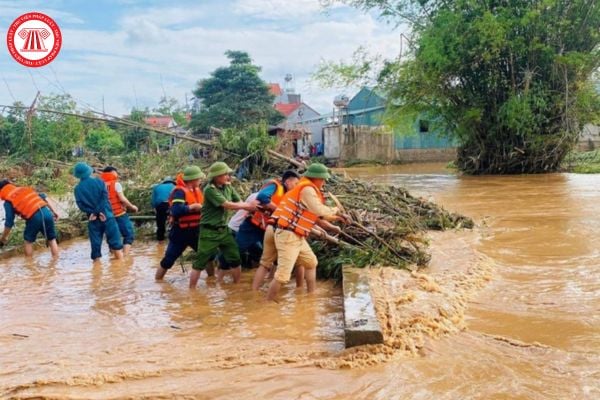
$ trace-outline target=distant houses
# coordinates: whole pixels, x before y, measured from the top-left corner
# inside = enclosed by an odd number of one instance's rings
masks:
[[[304,120],[305,124],[315,131],[321,130],[321,138],[317,140],[323,143],[323,154],[328,160],[342,162],[354,160],[389,162],[396,161],[443,161],[455,159],[456,144],[442,132],[434,130],[431,122],[424,118],[418,117],[411,126],[392,130],[384,124],[386,102],[385,95],[373,88],[364,87],[344,104],[339,107],[336,113],[322,115],[311,120]]]
[[[151,116],[144,118],[144,122],[154,128],[167,130],[175,128],[177,124],[172,116]]]
[[[152,127],[157,129],[166,130],[179,134],[184,135],[188,134],[188,130],[182,126],[178,125],[174,118],[171,116],[149,116],[144,119],[144,123]],[[179,140],[175,137],[170,137],[169,142],[170,147],[174,146]],[[188,123],[191,119],[191,115],[187,113],[185,117]]]
[[[319,124],[308,124],[307,121],[317,119],[321,115],[307,104],[303,102],[300,94],[296,93],[293,87],[291,75],[286,75],[286,84],[283,89],[278,83],[269,83],[270,92],[275,96],[273,107],[277,110],[286,118],[276,126],[269,129],[270,133],[278,136],[280,140],[280,151],[289,156],[298,156],[305,157],[310,156],[312,147],[316,140],[320,140],[322,133],[322,126]]]

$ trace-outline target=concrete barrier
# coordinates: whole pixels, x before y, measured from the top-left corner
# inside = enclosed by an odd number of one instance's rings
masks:
[[[370,291],[368,276],[365,270],[354,268],[344,267],[343,272],[344,320],[345,348],[361,345],[370,344],[378,344],[383,343],[383,335],[379,321],[376,316],[373,302]]]

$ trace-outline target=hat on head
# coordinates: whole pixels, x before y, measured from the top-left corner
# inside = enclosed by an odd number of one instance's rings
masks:
[[[189,166],[184,169],[183,174],[183,180],[186,181],[190,181],[198,179],[201,179],[205,177],[205,175],[198,166]]]
[[[219,161],[212,164],[209,169],[208,179],[211,180],[216,177],[227,174],[228,174],[234,171],[224,162]]]
[[[166,176],[163,180],[163,183],[169,183],[169,182],[173,183],[175,182],[174,178],[170,176]]]
[[[330,178],[330,174],[327,167],[324,165],[320,163],[312,163],[304,173],[303,176],[309,178],[328,179]]]
[[[73,170],[73,174],[76,178],[81,179],[83,179],[88,177],[92,174],[93,170],[89,165],[84,162],[79,162],[74,166]]]

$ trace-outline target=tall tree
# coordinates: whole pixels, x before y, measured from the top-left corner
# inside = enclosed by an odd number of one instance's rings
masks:
[[[600,66],[600,3],[595,0],[348,0],[344,2],[366,10],[379,10],[383,17],[399,23],[408,23],[413,31],[410,53],[403,61],[389,60],[378,71],[377,83],[389,96],[388,114],[392,124],[405,120],[407,113],[426,113],[435,124],[458,139],[460,145],[457,164],[460,169],[471,174],[543,172],[556,170],[564,157],[573,147],[584,124],[596,118],[600,112],[600,99],[591,79]],[[328,64],[320,73],[333,70],[352,77],[354,73],[364,77],[366,72],[361,70],[366,64],[362,62],[353,66]]]
[[[258,76],[261,68],[253,64],[248,53],[240,51],[227,51],[225,54],[230,61],[230,65],[226,67],[221,67],[212,72],[210,78],[199,81],[197,87],[194,91],[194,95],[203,102],[199,112],[193,116],[190,126],[197,131],[205,131],[208,127],[213,126],[220,128],[243,128],[260,122],[277,123],[284,117],[273,108],[272,104],[274,97],[269,92],[268,85]]]

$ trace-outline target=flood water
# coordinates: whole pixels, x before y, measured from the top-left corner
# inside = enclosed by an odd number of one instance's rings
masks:
[[[265,303],[260,295],[249,292],[251,273],[246,273],[240,286],[201,281],[196,292],[187,291],[187,277],[177,264],[162,283],[153,282],[153,270],[165,249],[153,243],[137,243],[131,258],[121,263],[104,260],[100,265],[91,265],[88,242],[74,241],[63,245],[61,259],[52,262],[48,254],[38,252],[32,261],[21,257],[0,259],[0,398],[62,398],[351,399],[600,399],[600,181],[600,175],[561,174],[505,177],[459,177],[437,165],[352,168],[346,173],[382,183],[404,185],[415,194],[434,200],[448,209],[474,217],[478,226],[474,231],[433,235],[431,273],[441,288],[436,295],[464,312],[464,318],[456,318],[456,331],[427,339],[416,354],[404,351],[388,352],[381,363],[375,356],[379,348],[354,353],[343,351],[342,299],[340,287],[321,281],[314,297],[294,290],[292,285],[284,290],[279,304]],[[483,257],[490,268],[490,278],[467,297],[453,299],[452,291],[461,292],[473,271],[462,272],[465,264],[474,263],[469,251]],[[393,288],[395,275],[389,273],[382,278]]]

